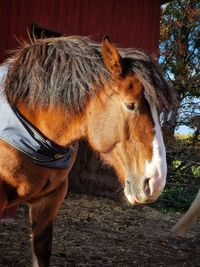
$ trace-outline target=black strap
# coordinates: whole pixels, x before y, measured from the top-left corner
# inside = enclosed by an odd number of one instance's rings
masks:
[[[54,159],[58,159],[63,158],[69,156],[72,152],[77,146],[78,145],[77,143],[73,143],[70,147],[67,147],[67,148],[54,143],[54,142],[49,140],[23,117],[23,115],[19,113],[19,111],[13,106],[12,108],[14,112],[21,122],[26,129],[33,138],[37,141],[40,146],[38,152],[44,155],[52,157]]]

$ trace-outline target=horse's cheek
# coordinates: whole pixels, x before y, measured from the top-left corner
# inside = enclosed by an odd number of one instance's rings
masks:
[[[105,119],[103,120],[99,119],[101,120],[96,120],[96,122],[93,122],[89,130],[89,142],[93,149],[97,152],[102,153],[106,153],[112,149],[116,144],[118,141],[119,133],[118,135],[118,130],[110,121],[110,123]]]

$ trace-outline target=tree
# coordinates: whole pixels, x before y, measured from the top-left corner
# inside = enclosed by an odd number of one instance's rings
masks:
[[[172,113],[163,117],[163,131],[166,145],[168,151],[167,155],[168,167],[168,181],[166,189],[162,197],[166,200],[161,206],[166,208],[183,209],[189,207],[193,197],[196,193],[196,186],[199,186],[200,168],[199,164],[200,156],[199,136],[200,126],[200,36],[200,0],[174,0],[163,6],[161,20],[160,53],[159,61],[167,78],[172,85],[176,94],[177,101],[174,101]],[[181,125],[185,125],[193,128],[195,132],[192,139],[177,138],[174,134],[176,129]]]
[[[176,92],[177,96],[177,101],[174,106],[173,111],[169,120],[165,122],[165,128],[168,128],[168,134],[174,135],[174,132],[177,127],[181,125],[186,125],[199,131],[195,125],[199,125],[200,115],[200,102],[199,98],[200,94],[200,0],[176,0],[164,6],[162,10],[161,23],[160,50],[160,61],[167,79],[171,81],[172,85]],[[194,126],[194,115],[196,123]]]

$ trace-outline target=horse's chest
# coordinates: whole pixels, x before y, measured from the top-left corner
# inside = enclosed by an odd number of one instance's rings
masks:
[[[0,141],[0,179],[4,181],[10,187],[15,189],[17,194],[18,198],[23,199],[31,198],[36,195],[46,193],[55,189],[67,178],[69,171],[68,169],[55,169],[45,168],[38,165],[34,164],[30,158],[22,154],[2,141]]]

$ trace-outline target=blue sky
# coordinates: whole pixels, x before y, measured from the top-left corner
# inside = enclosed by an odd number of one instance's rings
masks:
[[[175,131],[176,133],[185,134],[189,134],[194,132],[195,131],[190,128],[184,125],[183,125],[181,126]]]

